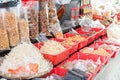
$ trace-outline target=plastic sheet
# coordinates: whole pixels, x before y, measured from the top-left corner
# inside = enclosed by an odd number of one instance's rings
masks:
[[[112,23],[114,24],[112,24],[107,28],[107,32],[108,40],[112,41],[112,42],[120,44],[120,25],[116,24]]]

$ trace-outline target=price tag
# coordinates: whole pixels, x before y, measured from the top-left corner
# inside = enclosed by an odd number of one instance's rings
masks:
[[[17,6],[20,2],[20,0],[0,0],[0,8],[13,7]]]
[[[44,33],[41,32],[41,33],[37,35],[36,40],[39,42],[47,41],[48,40]]]

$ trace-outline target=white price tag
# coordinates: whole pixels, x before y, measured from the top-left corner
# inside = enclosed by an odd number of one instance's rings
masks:
[[[55,3],[58,4],[70,4],[71,0],[55,0]]]

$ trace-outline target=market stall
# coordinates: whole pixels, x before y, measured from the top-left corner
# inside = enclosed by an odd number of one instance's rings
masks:
[[[0,61],[0,74],[1,78],[17,80],[21,79],[40,80],[104,80],[102,79],[109,80],[105,77],[101,77],[105,71],[107,76],[107,68],[111,67],[112,61],[118,59],[120,47],[120,43],[119,39],[120,35],[119,23],[119,11],[116,10],[120,9],[114,4],[118,5],[120,1],[116,2],[112,2],[109,6],[111,7],[104,6],[110,2],[105,3],[101,1],[101,4],[97,5],[98,4],[97,0],[96,1],[90,0],[77,0],[73,1],[69,0],[65,1],[65,0],[28,0],[8,1],[0,3],[0,56],[1,54]],[[116,71],[116,75],[118,74]]]

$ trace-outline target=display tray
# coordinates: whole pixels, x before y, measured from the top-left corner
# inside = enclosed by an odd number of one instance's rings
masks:
[[[63,77],[66,75],[68,70],[64,68],[58,67],[57,67],[53,69],[51,73],[52,74],[56,74]],[[87,74],[88,79],[86,80],[92,80],[92,74]]]
[[[117,54],[117,53],[120,49],[120,45],[108,42],[100,41],[98,41],[94,43],[90,46],[93,47],[99,48],[98,47],[106,45],[107,46],[108,45],[109,51],[110,53],[111,51],[111,58],[115,58]],[[109,46],[112,45],[115,47],[118,47],[114,50],[112,47],[111,50]]]
[[[80,57],[78,58],[82,58],[86,60],[89,59],[93,60],[94,62],[100,63],[98,64],[102,65],[106,64],[109,58],[110,57],[104,56],[93,54],[88,54],[80,52],[75,53]],[[98,62],[98,61],[99,61],[100,62]]]
[[[80,60],[78,59],[83,60],[93,60],[88,58],[82,57],[81,58],[78,52],[73,55],[67,60],[66,60],[62,63],[56,67],[52,70],[51,74],[56,74],[61,76],[65,76],[66,75],[68,70],[66,68],[62,67],[61,66],[68,61]],[[94,62],[95,65],[97,66],[95,71],[92,75],[92,73],[89,73],[87,72],[88,79],[86,80],[92,80],[92,79],[96,74],[100,72],[101,66],[102,65],[99,65]]]
[[[63,46],[69,50],[69,55],[70,55],[77,51],[78,49],[79,42],[73,41],[75,43],[71,46]],[[66,39],[62,39],[52,38],[49,40],[54,40],[60,42],[62,42]]]
[[[92,28],[90,32],[85,32],[81,30],[83,29],[79,28],[75,30],[82,36],[84,36],[87,40],[87,44],[88,44],[99,38],[101,36],[105,34],[106,32],[107,31],[103,28]],[[81,48],[79,45],[79,50]],[[85,42],[85,44],[86,44],[86,43]]]
[[[57,55],[52,55],[45,53],[43,53],[43,55],[46,59],[50,60],[53,64],[54,65],[56,65],[63,61],[69,57],[69,49],[66,48],[66,50],[62,52]],[[39,49],[44,45],[42,41],[41,43],[35,43],[34,45]]]
[[[81,41],[76,41],[78,40],[74,41],[76,40],[73,41],[77,42],[78,46],[78,50],[82,48],[88,44],[88,37],[86,36],[82,36],[84,39],[85,37],[85,39]],[[64,33],[64,38],[67,38],[75,36],[75,34],[66,33],[65,35]],[[75,49],[77,46],[75,47],[74,45]],[[87,39],[86,40],[86,38],[87,38]],[[72,50],[73,50],[73,49],[72,48]],[[75,52],[75,51],[74,50],[74,52]]]

